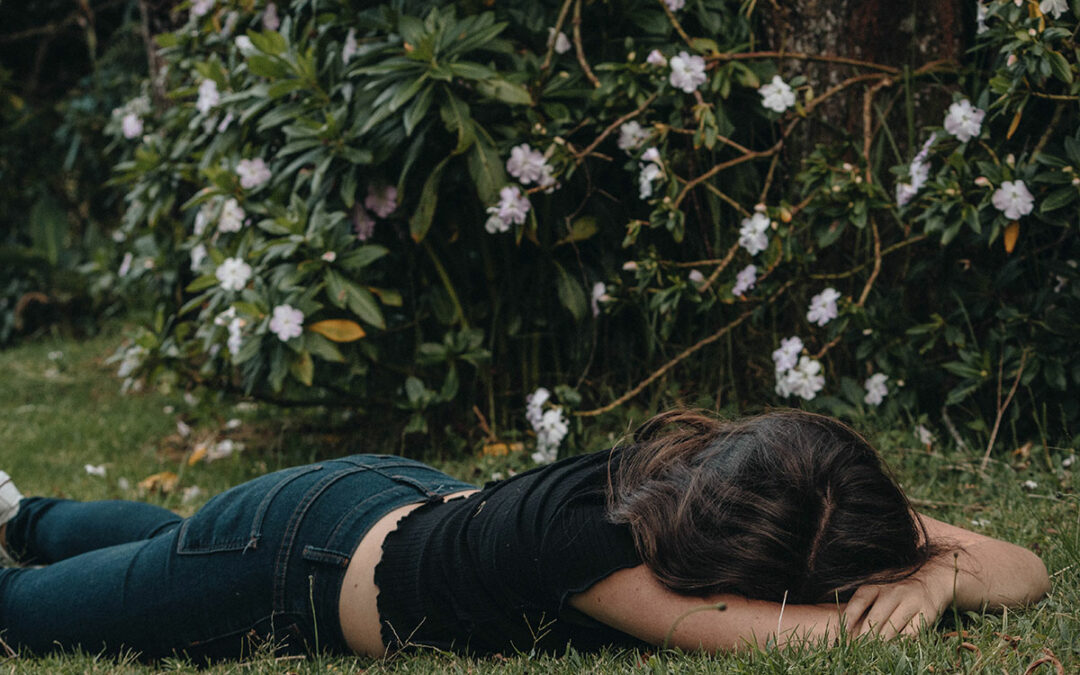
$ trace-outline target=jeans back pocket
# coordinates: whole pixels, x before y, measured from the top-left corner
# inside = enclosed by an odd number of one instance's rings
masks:
[[[201,554],[243,550],[257,547],[262,536],[264,520],[272,502],[284,489],[298,479],[322,469],[319,464],[288,469],[265,475],[221,493],[210,500],[196,513],[183,521],[178,536],[177,553],[182,555]]]

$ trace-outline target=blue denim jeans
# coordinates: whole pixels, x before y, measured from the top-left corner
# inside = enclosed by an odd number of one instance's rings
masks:
[[[49,498],[25,498],[7,530],[8,549],[19,561],[44,567],[0,569],[0,638],[23,654],[78,648],[92,652],[134,650],[147,659],[183,653],[197,660],[243,657],[259,644],[271,644],[277,652],[348,652],[338,618],[338,600],[345,569],[360,539],[379,518],[396,508],[474,487],[412,460],[381,455],[360,455],[277,471],[219,494],[187,520],[159,507],[135,502],[109,501],[83,503]]]

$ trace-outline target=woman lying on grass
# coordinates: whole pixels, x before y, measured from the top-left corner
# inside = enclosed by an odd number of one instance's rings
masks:
[[[84,503],[45,498],[23,499],[4,474],[0,520],[7,554],[27,568],[0,569],[0,638],[23,654],[78,647],[91,651],[133,649],[150,658],[179,653],[196,658],[243,657],[255,641],[272,641],[279,649],[381,655],[420,645],[484,654],[663,644],[674,624],[691,609],[722,601],[727,610],[690,613],[672,633],[670,645],[718,652],[752,645],[865,634],[913,634],[953,605],[964,611],[1031,605],[1048,591],[1048,577],[1040,558],[1022,548],[917,515],[865,440],[837,420],[796,411],[779,411],[727,423],[691,412],[670,412],[646,422],[628,447],[571,458],[477,489],[415,461],[387,456],[359,455],[280,471],[227,490],[186,520],[154,505],[115,501]]]

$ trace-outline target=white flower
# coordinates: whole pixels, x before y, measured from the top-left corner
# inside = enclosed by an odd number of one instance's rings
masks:
[[[526,217],[531,205],[528,199],[517,186],[508,186],[500,189],[500,203],[487,209],[489,217],[485,224],[485,229],[492,234],[508,231],[511,224],[524,224]]]
[[[378,188],[374,185],[369,185],[368,190],[368,194],[365,200],[364,205],[369,211],[373,212],[380,218],[386,218],[393,214],[397,207],[398,192],[395,186],[388,185],[379,187]]]
[[[740,296],[755,287],[757,269],[755,265],[750,264],[737,274],[736,278],[736,282],[731,292],[735,296]]]
[[[696,286],[700,286],[705,283],[706,279],[702,272],[694,268],[688,275],[688,280]]]
[[[365,241],[372,236],[375,226],[375,222],[361,204],[358,202],[353,206],[352,216],[353,228],[358,240]]]
[[[766,213],[756,212],[749,218],[742,220],[740,230],[739,244],[752,256],[766,249],[768,245],[768,238],[766,233],[772,223]]]
[[[823,326],[838,316],[837,300],[842,296],[839,292],[832,288],[825,288],[827,289],[812,297],[807,315],[807,320],[812,323],[816,323],[819,326]]]
[[[217,326],[224,326],[226,325],[236,318],[236,311],[235,307],[229,307],[228,309],[220,313],[214,318],[213,323]]]
[[[540,387],[526,398],[526,416],[531,426],[535,429],[540,425],[543,413],[543,406],[550,398],[550,392],[546,388]]]
[[[133,345],[125,350],[120,366],[118,369],[117,376],[122,378],[126,378],[142,365],[143,361],[149,354],[148,350],[140,345]]]
[[[864,397],[864,403],[874,406],[879,406],[883,399],[888,393],[888,389],[886,385],[888,378],[884,373],[875,373],[863,383],[867,393]]]
[[[240,179],[241,187],[245,189],[253,189],[269,181],[272,175],[263,158],[256,158],[252,160],[245,159],[240,161],[236,168],[236,172]]]
[[[527,184],[538,181],[544,174],[546,162],[542,153],[533,149],[527,144],[521,144],[512,148],[510,157],[506,163],[506,169],[508,173],[516,178],[523,184]]]
[[[924,144],[911,163],[909,167],[910,183],[897,183],[897,200],[898,206],[905,206],[921,189],[929,179],[930,170],[929,159],[929,151],[936,139],[936,134],[932,134]]]
[[[1073,454],[1068,457],[1063,458],[1061,463],[1063,468],[1068,468],[1072,466],[1075,462],[1077,458],[1075,454]]]
[[[548,32],[548,47],[553,46],[555,52],[560,55],[569,51],[572,46],[566,35],[561,31],[556,34],[554,27],[549,27]]]
[[[1021,179],[1016,181],[1004,181],[1001,186],[992,196],[992,203],[999,210],[1003,212],[1005,216],[1011,220],[1015,220],[1032,212],[1035,199]]]
[[[245,262],[241,258],[226,258],[216,269],[215,275],[220,282],[223,289],[227,290],[238,291],[243,289],[252,275],[252,268]]]
[[[99,465],[85,464],[84,469],[87,474],[104,478],[107,472],[105,465]]]
[[[791,107],[795,105],[796,98],[793,90],[779,75],[775,75],[771,82],[762,86],[758,89],[758,93],[762,96],[762,106],[781,114]]]
[[[973,526],[978,527],[986,527],[990,525],[991,521],[987,519],[983,519],[979,518],[980,519],[973,519],[970,521]]]
[[[824,386],[824,376],[820,374],[821,368],[820,362],[802,355],[797,366],[778,376],[778,381],[776,387],[777,394],[786,398],[794,394],[806,400],[812,400],[815,396]]]
[[[142,120],[136,113],[127,113],[122,120],[122,132],[125,138],[130,140],[138,138],[142,135],[144,128]]]
[[[177,432],[180,436],[185,438],[189,436],[191,432],[191,427],[182,420],[178,420],[176,426]]]
[[[118,276],[123,277],[129,273],[132,266],[133,258],[133,254],[130,252],[126,252],[123,258],[119,269],[118,270]]]
[[[205,114],[219,104],[220,96],[216,81],[210,79],[206,79],[200,84],[198,92],[198,99],[196,103],[196,108],[200,113]]]
[[[921,444],[928,446],[933,442],[933,434],[925,425],[920,424],[915,427],[915,435]]]
[[[251,40],[247,35],[240,35],[235,38],[234,43],[239,51],[245,56],[249,56],[258,51]]]
[[[988,15],[988,6],[979,0],[977,3],[976,15],[977,23],[977,36],[985,33],[988,29],[986,22]]]
[[[774,360],[777,374],[779,375],[793,368],[797,365],[800,352],[804,349],[804,344],[798,336],[782,339],[780,347],[772,353],[772,359]]]
[[[561,408],[552,408],[545,411],[535,429],[537,436],[537,452],[532,454],[532,459],[539,464],[547,464],[556,460],[558,447],[568,432],[568,425]]]
[[[205,245],[201,244],[197,244],[190,252],[191,262],[190,268],[192,272],[197,272],[201,266],[202,262],[207,258],[208,253]]]
[[[610,299],[606,295],[606,285],[602,282],[596,282],[592,288],[591,297],[591,307],[593,316],[598,317],[600,313],[600,302]]]
[[[206,202],[197,213],[194,221],[193,232],[195,236],[201,237],[204,233],[213,215],[213,206],[210,202]]]
[[[357,53],[359,50],[356,35],[356,28],[351,28],[347,35],[343,46],[341,55],[343,63],[347,64]]]
[[[636,121],[632,120],[621,125],[617,144],[620,149],[631,153],[642,145],[650,136],[650,131],[642,127],[642,125]]]
[[[243,444],[234,441],[230,439],[225,439],[208,448],[206,454],[206,461],[209,462],[225,458],[230,456],[235,452],[243,451],[244,447]]]
[[[1028,490],[1034,490],[1038,488],[1038,483],[1035,481],[1030,479],[1023,482],[1022,487]]]
[[[668,64],[668,60],[660,50],[654,48],[648,55],[646,59],[646,63],[652,66],[661,67],[666,67]]]
[[[233,318],[228,325],[228,338],[226,344],[228,351],[233,357],[237,356],[242,346],[243,340],[243,330],[247,322],[241,318]]]
[[[670,63],[671,71],[669,79],[671,85],[687,93],[693,93],[707,79],[705,73],[705,61],[701,56],[695,55],[691,56],[686,51],[682,51],[676,56],[671,58]]]
[[[187,504],[195,500],[202,495],[202,489],[198,486],[194,485],[183,489],[182,494],[182,503]]]
[[[665,5],[673,12],[677,11],[683,8],[685,5],[686,0],[664,0]]]
[[[267,5],[262,17],[262,25],[265,30],[272,31],[276,31],[280,25],[280,19],[278,13],[278,9],[275,3],[272,2]]]
[[[639,164],[641,171],[639,178],[639,198],[646,199],[652,196],[653,192],[652,182],[663,176],[663,172],[660,166],[655,163],[647,163]]]
[[[985,111],[974,107],[968,99],[951,104],[944,122],[944,129],[962,142],[966,142],[978,136],[981,130],[981,125],[985,115]]]
[[[215,0],[194,0],[190,9],[190,15],[195,18],[203,16],[209,12],[213,7],[215,3]]]
[[[303,312],[287,304],[274,307],[268,329],[284,342],[301,335],[304,316]]]
[[[1069,5],[1068,0],[1041,0],[1039,7],[1044,14],[1048,13],[1052,13],[1055,19],[1059,19],[1061,15],[1069,11]]]
[[[641,160],[648,162],[652,162],[659,165],[662,165],[662,159],[657,148],[655,147],[649,147],[642,155]]]
[[[239,232],[242,228],[244,219],[246,214],[235,198],[231,198],[226,200],[222,208],[222,212],[218,222],[218,230],[221,232]]]

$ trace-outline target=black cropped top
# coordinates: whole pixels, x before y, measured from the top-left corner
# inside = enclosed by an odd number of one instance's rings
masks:
[[[643,642],[594,620],[570,607],[567,599],[618,570],[642,564],[627,526],[610,524],[605,517],[605,496],[609,461],[619,461],[618,450],[574,457],[485,486],[483,490],[466,498],[428,503],[408,514],[384,542],[382,558],[375,571],[383,643],[394,649],[419,644],[471,654],[562,651],[569,645],[585,652],[605,647],[644,646]]]

